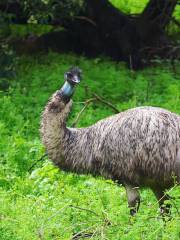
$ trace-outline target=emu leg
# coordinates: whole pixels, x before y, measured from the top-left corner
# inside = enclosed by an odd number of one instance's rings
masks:
[[[153,189],[153,191],[157,199],[159,204],[160,210],[161,215],[165,216],[166,215],[170,215],[170,212],[171,204],[164,204],[164,201],[167,200],[171,199],[171,197],[167,194],[166,194],[164,189],[162,190],[163,189],[159,189],[155,188],[157,189]]]
[[[130,209],[130,214],[133,216],[137,213],[140,205],[140,195],[138,191],[138,188],[136,187],[130,186],[132,185],[125,185],[126,193],[128,202],[128,206]]]

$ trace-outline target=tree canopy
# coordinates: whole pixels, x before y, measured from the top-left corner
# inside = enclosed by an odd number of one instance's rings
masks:
[[[5,1],[3,0],[0,5],[0,11],[3,13],[0,19],[4,19],[8,22],[19,24],[34,23],[52,25],[54,30],[39,37],[34,36],[23,40],[24,49],[19,51],[31,52],[52,49],[60,52],[65,51],[72,51],[89,56],[95,56],[102,54],[109,56],[113,59],[118,60],[123,60],[127,62],[129,66],[136,69],[142,67],[144,59],[147,61],[156,55],[165,57],[170,56],[175,57],[179,55],[171,49],[173,44],[168,37],[166,28],[171,21],[175,22],[177,26],[179,23],[172,15],[177,4],[179,4],[178,0],[149,0],[140,14],[135,14],[125,13],[114,6],[111,1],[105,0],[76,0],[72,1],[64,0],[34,0],[36,1],[25,0],[21,1],[17,0],[11,0]],[[22,42],[18,40],[19,44],[15,44],[18,50],[18,45],[22,46]]]

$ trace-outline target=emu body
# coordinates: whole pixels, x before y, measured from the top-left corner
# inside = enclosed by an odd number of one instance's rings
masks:
[[[70,128],[66,127],[66,119],[71,109],[72,100],[65,102],[62,97],[56,92],[48,103],[42,116],[41,131],[42,140],[45,146],[50,159],[61,169],[78,173],[90,173],[94,175],[98,175],[115,180],[124,185],[126,189],[129,207],[131,208],[131,214],[133,214],[138,210],[140,199],[138,188],[142,186],[151,188],[160,202],[160,207],[167,197],[163,192],[172,186],[176,182],[180,182],[180,116],[179,116],[164,109],[152,107],[140,107],[128,110],[102,120],[91,126],[86,128]]]

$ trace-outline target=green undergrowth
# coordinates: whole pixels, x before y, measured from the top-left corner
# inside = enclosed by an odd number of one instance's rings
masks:
[[[170,195],[176,198],[172,202],[172,218],[165,223],[158,215],[158,203],[150,190],[145,189],[141,191],[142,201],[139,213],[134,218],[130,217],[124,188],[109,180],[105,180],[100,177],[95,178],[89,175],[79,175],[64,172],[55,168],[46,156],[42,161],[38,161],[45,152],[39,137],[39,127],[41,112],[52,93],[62,85],[64,72],[71,66],[75,65],[80,67],[83,71],[83,78],[81,83],[77,88],[73,98],[74,102],[73,109],[67,124],[70,126],[83,106],[85,101],[93,97],[94,92],[110,102],[121,111],[138,106],[147,105],[163,107],[180,114],[180,98],[179,63],[177,62],[174,67],[167,63],[159,63],[142,71],[134,72],[127,69],[123,63],[115,63],[100,58],[89,60],[85,58],[71,55],[60,55],[53,53],[36,57],[21,57],[18,62],[16,79],[11,80],[9,89],[5,92],[0,92],[0,183],[0,240],[17,240],[42,239],[47,240],[56,239],[63,240],[76,239],[85,239],[85,233],[88,239],[110,239],[114,240],[123,239],[161,239],[165,240],[170,239],[176,240],[180,239],[179,216],[180,207],[179,190],[177,186],[170,190]],[[90,104],[80,117],[78,127],[88,126],[103,118],[114,114],[113,109],[99,101]]]

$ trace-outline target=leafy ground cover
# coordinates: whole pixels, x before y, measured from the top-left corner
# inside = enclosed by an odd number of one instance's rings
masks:
[[[66,173],[55,168],[47,158],[39,162],[37,160],[45,153],[39,137],[39,125],[41,113],[49,97],[63,82],[63,74],[71,65],[77,65],[83,69],[83,79],[74,96],[74,106],[68,124],[71,125],[80,109],[84,106],[83,102],[91,97],[94,92],[114,104],[120,111],[137,106],[144,105],[160,106],[180,114],[180,100],[179,63],[176,63],[175,71],[169,63],[158,64],[140,72],[131,72],[121,63],[116,63],[99,58],[90,60],[72,55],[60,55],[50,52],[47,56],[31,57],[20,57],[18,66],[16,79],[10,81],[10,88],[5,92],[0,92],[0,132],[1,136],[0,141],[0,239],[4,240],[55,239],[63,240],[76,239],[108,239],[112,240],[123,239],[161,239],[165,240],[169,239],[180,240],[180,221],[178,208],[180,208],[179,188],[176,186],[170,190],[170,195],[176,197],[172,202],[172,218],[165,224],[159,216],[157,202],[151,191],[147,189],[141,190],[142,202],[139,213],[133,218],[129,216],[126,199],[125,190],[112,181],[103,179],[100,177],[94,178],[90,176]],[[113,110],[107,106],[100,103],[91,103],[81,117],[77,127],[87,126],[94,123],[98,120],[113,114]],[[36,161],[36,166],[31,168]]]

